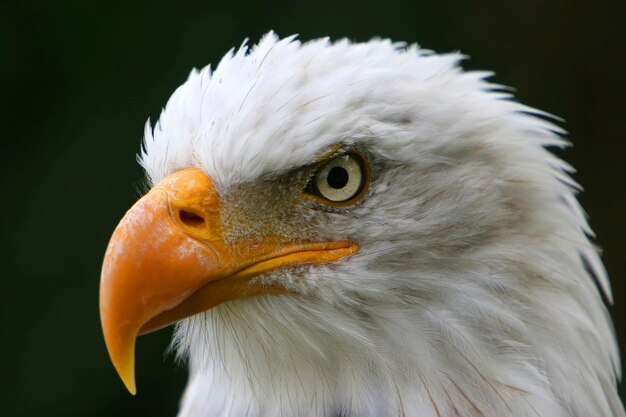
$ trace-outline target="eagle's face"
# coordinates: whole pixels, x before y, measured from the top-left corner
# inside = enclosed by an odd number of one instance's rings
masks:
[[[114,234],[103,265],[101,308],[105,336],[112,359],[129,389],[134,390],[133,355],[135,335],[178,321],[174,346],[190,361],[191,379],[183,404],[182,415],[468,415],[620,415],[621,406],[615,392],[613,369],[619,369],[610,322],[584,261],[609,292],[599,257],[585,235],[588,226],[574,197],[566,165],[543,148],[562,144],[556,128],[485,81],[486,73],[464,72],[457,66],[460,55],[438,55],[377,40],[364,44],[281,41],[270,35],[248,53],[245,47],[225,57],[215,71],[195,71],[172,96],[153,132],[148,125],[140,159],[154,188],[129,211]]]

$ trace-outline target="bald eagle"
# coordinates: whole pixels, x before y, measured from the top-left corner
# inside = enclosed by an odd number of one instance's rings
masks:
[[[187,81],[174,92],[153,129],[148,121],[139,159],[153,188],[127,212],[112,235],[102,266],[100,308],[104,337],[112,362],[129,391],[135,392],[134,349],[137,336],[177,322],[172,346],[190,367],[189,381],[180,408],[180,416],[359,416],[477,417],[482,416],[589,417],[626,415],[616,389],[621,367],[612,324],[602,297],[612,300],[610,286],[584,214],[575,197],[578,187],[569,174],[573,169],[545,148],[566,146],[562,131],[546,114],[516,102],[504,87],[488,82],[489,72],[463,71],[460,54],[436,54],[416,46],[376,39],[363,43],[323,39],[302,43],[292,36],[281,40],[271,32],[254,47],[243,46],[226,54],[217,67],[192,71]]]

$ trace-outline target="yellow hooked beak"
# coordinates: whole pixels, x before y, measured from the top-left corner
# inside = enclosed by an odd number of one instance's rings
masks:
[[[249,241],[226,242],[220,219],[221,201],[210,178],[200,169],[191,168],[174,173],[158,184],[126,213],[111,237],[103,262],[100,287],[100,313],[105,342],[114,366],[129,391],[135,395],[134,356],[136,336],[164,327],[182,319],[207,310],[223,302],[256,295],[286,293],[285,289],[277,285],[272,286],[255,283],[252,278],[263,272],[290,265],[335,262],[358,250],[357,245],[348,241],[326,242],[284,242],[275,237]]]

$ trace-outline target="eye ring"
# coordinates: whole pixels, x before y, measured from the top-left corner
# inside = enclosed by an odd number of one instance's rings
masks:
[[[325,204],[333,206],[348,206],[353,204],[360,200],[366,192],[369,181],[369,170],[364,157],[360,152],[352,152],[340,155],[322,163],[312,176],[304,191],[317,200]]]

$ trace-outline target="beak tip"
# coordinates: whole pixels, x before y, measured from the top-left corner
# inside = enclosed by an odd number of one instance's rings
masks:
[[[129,334],[123,334],[124,337],[116,338],[106,327],[104,332],[108,352],[112,363],[119,377],[128,391],[133,395],[136,394],[135,369],[135,354],[134,356],[136,331],[130,331]]]
[[[133,383],[129,382],[128,384],[125,384],[127,389],[131,395],[135,396],[137,392],[136,387],[134,381],[131,382]]]
[[[131,395],[136,395],[137,390],[136,385],[134,371],[132,366],[124,370],[120,369],[118,373],[124,385]]]

